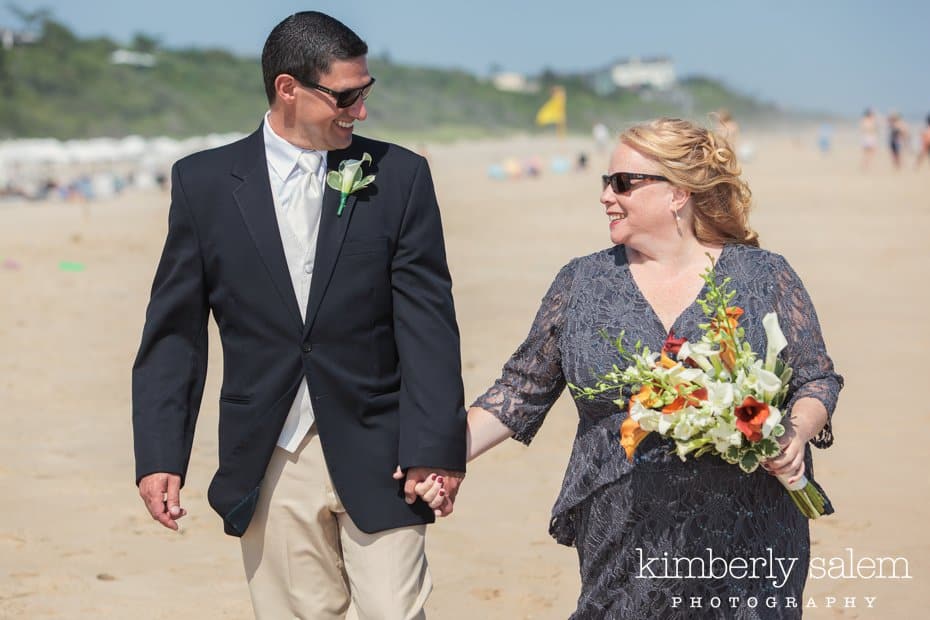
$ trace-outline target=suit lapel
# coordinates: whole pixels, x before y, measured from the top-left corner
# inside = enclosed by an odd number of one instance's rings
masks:
[[[234,190],[233,194],[246,225],[268,271],[272,281],[289,313],[294,319],[298,328],[302,328],[300,310],[294,294],[277,220],[268,174],[263,135],[263,125],[245,142],[246,156],[236,163],[232,172],[233,176],[241,180],[241,184]]]
[[[328,286],[353,213],[356,199],[354,194],[350,194],[347,198],[346,204],[341,216],[337,216],[340,199],[340,192],[331,188],[327,183],[324,190],[321,219],[307,310],[307,318],[304,330],[304,336],[308,334],[316,317],[323,297]],[[359,158],[348,151],[330,151],[327,160],[328,171],[338,170],[339,163],[347,158]]]

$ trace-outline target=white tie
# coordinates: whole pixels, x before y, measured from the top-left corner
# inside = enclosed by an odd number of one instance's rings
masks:
[[[318,233],[322,203],[322,190],[318,175],[318,169],[322,160],[321,155],[314,151],[302,152],[298,159],[297,165],[304,173],[290,200],[287,211],[287,218],[295,235],[305,252],[314,247],[316,243]]]

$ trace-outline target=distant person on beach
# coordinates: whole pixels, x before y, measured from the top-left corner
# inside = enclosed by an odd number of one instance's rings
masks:
[[[874,112],[872,108],[867,108],[864,113],[860,122],[860,130],[862,150],[863,154],[861,168],[867,171],[870,167],[878,146],[878,123]]]
[[[172,168],[167,240],[155,276],[132,380],[136,481],[148,511],[162,526],[175,530],[187,511],[180,500],[206,377],[208,316],[215,317],[223,350],[223,382],[219,396],[219,466],[207,492],[210,504],[222,517],[226,533],[241,538],[241,552],[257,619],[420,618],[432,586],[425,553],[425,527],[437,514],[415,495],[415,485],[435,471],[449,497],[454,497],[465,468],[465,422],[459,340],[437,200],[426,159],[398,146],[354,135],[355,124],[367,118],[366,100],[375,82],[367,69],[367,45],[348,27],[325,14],[310,11],[293,14],[273,28],[262,51],[262,68],[269,109],[258,129],[243,140],[181,159]],[[374,180],[365,187],[351,181],[355,167]]]
[[[594,123],[592,130],[592,135],[598,152],[605,152],[610,146],[610,132],[607,126],[601,122]]]
[[[833,126],[829,123],[822,123],[818,129],[818,135],[817,142],[818,148],[823,155],[828,155],[832,147],[833,131]]]
[[[733,149],[737,151],[740,135],[740,126],[727,109],[721,109],[716,113],[717,123],[717,133],[727,140]]]
[[[731,147],[737,154],[744,163],[752,160],[755,154],[755,149],[753,145],[741,138],[741,127],[727,109],[721,109],[715,114],[717,121],[716,132],[728,142]]]
[[[584,152],[580,152],[577,156],[575,166],[575,170],[580,172],[586,170],[588,166],[588,155]]]
[[[889,146],[892,158],[892,162],[895,169],[900,169],[901,165],[901,151],[907,147],[909,136],[909,132],[906,124],[897,112],[893,112],[888,116],[889,130]]]
[[[924,159],[930,160],[930,115],[928,115],[926,119],[926,126],[921,134],[920,139],[919,151],[914,168],[919,168],[919,167]]]

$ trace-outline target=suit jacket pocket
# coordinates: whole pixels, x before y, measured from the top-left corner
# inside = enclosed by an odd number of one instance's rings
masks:
[[[343,245],[341,252],[341,256],[347,256],[369,254],[387,253],[388,249],[388,240],[385,236],[379,238],[352,240],[347,240]]]
[[[227,403],[241,405],[245,405],[250,404],[252,399],[251,395],[221,394],[219,399],[221,403]]]

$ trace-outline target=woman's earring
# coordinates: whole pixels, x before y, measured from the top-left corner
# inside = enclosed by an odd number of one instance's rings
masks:
[[[678,210],[677,209],[674,213],[675,215],[675,219],[676,229],[680,237],[681,235],[682,237],[682,232],[680,226],[681,219],[680,214]]]

